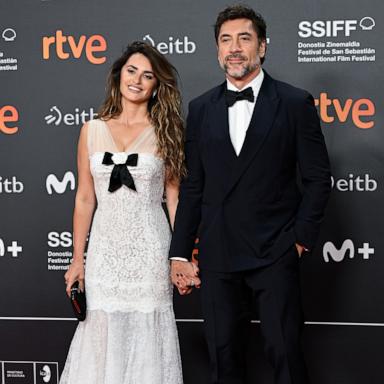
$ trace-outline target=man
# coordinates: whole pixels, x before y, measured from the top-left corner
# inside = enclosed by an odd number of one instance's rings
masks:
[[[243,6],[230,6],[218,15],[215,27],[219,63],[226,75],[226,81],[191,102],[187,122],[186,155],[188,177],[182,182],[170,254],[172,261],[172,279],[182,294],[189,293],[194,285],[201,286],[202,307],[212,370],[212,383],[245,384],[244,349],[241,336],[251,301],[258,306],[267,357],[273,365],[276,384],[308,384],[308,379],[300,344],[300,332],[303,323],[300,296],[299,273],[299,256],[313,248],[331,187],[331,182],[328,156],[312,96],[305,91],[273,79],[261,68],[266,52],[266,26],[262,17],[251,9]],[[199,262],[200,274],[190,259],[199,225]],[[297,184],[298,174],[301,179],[301,193]]]

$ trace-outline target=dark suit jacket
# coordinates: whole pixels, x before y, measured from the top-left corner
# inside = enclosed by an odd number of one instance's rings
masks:
[[[331,188],[331,178],[328,156],[317,113],[312,96],[305,91],[272,79],[266,72],[240,155],[236,156],[229,136],[228,113],[224,94],[226,83],[216,87],[192,101],[189,106],[186,137],[186,157],[188,176],[181,184],[179,202],[169,257],[182,257],[190,259],[198,229],[200,224],[199,263],[202,268],[223,272],[246,270],[268,265],[278,258],[297,242],[309,249],[313,247]],[[297,185],[298,173],[301,177],[302,193]]]

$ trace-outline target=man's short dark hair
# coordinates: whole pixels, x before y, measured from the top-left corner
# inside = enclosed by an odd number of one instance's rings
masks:
[[[253,27],[258,37],[259,41],[266,41],[266,25],[265,21],[262,16],[251,8],[240,4],[229,6],[219,13],[214,28],[216,42],[218,42],[219,35],[222,24],[229,20],[242,19],[248,19],[252,21]]]

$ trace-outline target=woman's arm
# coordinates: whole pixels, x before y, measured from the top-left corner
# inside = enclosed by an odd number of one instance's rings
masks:
[[[167,181],[165,188],[166,196],[166,204],[168,212],[172,230],[173,230],[177,206],[178,205],[179,187],[179,182],[177,181],[171,180],[173,181]]]
[[[86,122],[81,130],[78,146],[78,154],[77,158],[78,172],[78,184],[75,201],[75,205],[73,219],[73,257],[71,265],[64,277],[67,285],[66,291],[69,296],[70,289],[75,281],[79,281],[80,289],[84,290],[84,251],[93,213],[96,205],[96,201],[93,180],[90,169],[87,143],[88,129],[88,125]]]

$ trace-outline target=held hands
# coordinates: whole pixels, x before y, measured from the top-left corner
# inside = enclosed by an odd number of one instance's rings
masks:
[[[70,291],[73,284],[77,281],[79,282],[79,287],[81,291],[84,291],[84,264],[83,260],[79,260],[77,261],[73,261],[68,270],[65,274],[64,277],[66,285],[66,292],[68,296],[69,298],[70,296]]]
[[[186,261],[172,260],[171,263],[171,278],[172,282],[177,288],[181,296],[182,295],[186,295],[192,292],[193,287],[200,288],[201,282],[198,276],[199,272],[199,268],[194,263]]]

